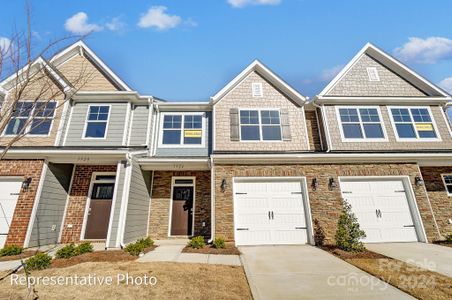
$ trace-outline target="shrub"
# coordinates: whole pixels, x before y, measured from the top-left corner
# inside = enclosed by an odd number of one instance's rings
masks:
[[[91,243],[89,242],[84,242],[76,247],[74,251],[74,256],[76,255],[80,255],[86,253],[93,252],[93,247]]]
[[[452,234],[448,234],[447,236],[446,234],[446,242],[448,243],[452,243]]]
[[[72,242],[71,244],[65,246],[59,249],[56,253],[56,258],[64,258],[66,259],[71,257],[77,255],[75,246]]]
[[[324,231],[320,224],[320,222],[316,219],[314,219],[314,237],[315,245],[320,247],[324,245],[325,235]]]
[[[213,247],[218,249],[222,249],[225,248],[225,239],[222,237],[218,237],[214,239],[213,243]]]
[[[12,256],[21,254],[23,252],[23,248],[16,245],[8,245],[10,246],[5,246],[4,248],[0,250],[0,257],[7,256]]]
[[[187,245],[195,249],[200,249],[205,247],[205,241],[203,236],[195,236],[197,237],[193,237]]]
[[[28,259],[25,263],[26,265],[26,269],[29,270],[42,270],[48,268],[51,264],[52,259],[51,256],[46,253],[37,253],[37,254]]]
[[[345,251],[352,252],[359,252],[365,250],[365,248],[363,244],[360,240],[366,236],[365,231],[361,230],[357,218],[351,210],[351,205],[344,200],[343,205],[342,212],[339,218],[338,225],[335,237],[336,241],[336,245],[341,249]]]
[[[142,253],[145,248],[141,243],[136,242],[134,243],[128,244],[124,249],[125,251],[134,256],[138,256],[141,252]]]
[[[136,242],[139,243],[143,245],[145,247],[143,248],[147,248],[150,247],[154,245],[154,241],[149,237],[143,239],[141,239]]]

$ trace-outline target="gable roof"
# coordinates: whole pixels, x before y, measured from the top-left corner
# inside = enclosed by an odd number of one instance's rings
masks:
[[[264,78],[274,85],[295,102],[300,105],[302,105],[306,102],[306,98],[289,85],[262,63],[258,60],[255,60],[247,67],[211,98],[211,101],[213,105],[217,103],[220,100],[229,92],[233,89],[249,75],[253,72],[256,72]]]
[[[132,91],[132,89],[111,70],[86,44],[81,39],[53,56],[50,61],[50,62],[56,66],[58,66],[67,61],[75,55],[79,53],[82,53],[88,57],[96,66],[102,70],[104,74],[122,90],[125,91]]]
[[[319,94],[320,97],[328,97],[327,93],[332,90],[335,86],[359,60],[362,56],[367,54],[408,82],[429,96],[450,98],[449,94],[426,79],[393,57],[377,47],[370,43],[367,43],[349,62],[334,78]]]

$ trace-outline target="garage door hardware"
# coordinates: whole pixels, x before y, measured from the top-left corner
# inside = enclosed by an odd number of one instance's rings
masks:
[[[246,231],[250,229],[248,228],[238,228],[235,230],[240,231]]]
[[[353,192],[349,191],[342,191],[343,194],[350,194]]]
[[[307,229],[307,227],[295,227],[295,229]]]
[[[274,212],[273,211],[269,211],[268,214],[269,220],[275,219],[274,218]]]
[[[403,190],[396,190],[393,192],[398,193],[404,193],[407,191]]]
[[[236,192],[236,195],[245,195],[248,193],[242,192]]]
[[[376,213],[377,219],[378,217],[381,218],[382,216],[382,214],[380,209],[376,209]]]
[[[291,194],[302,194],[302,192],[291,192]]]
[[[415,225],[405,225],[402,227],[415,227]]]

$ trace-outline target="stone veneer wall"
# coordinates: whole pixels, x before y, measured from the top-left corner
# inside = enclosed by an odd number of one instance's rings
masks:
[[[69,200],[66,211],[66,215],[61,239],[61,243],[65,243],[78,242],[82,239],[81,234],[84,218],[86,203],[88,195],[92,174],[94,172],[116,172],[117,165],[77,165],[74,174],[71,191],[70,190]],[[68,228],[68,224],[72,224],[72,228]]]
[[[441,234],[444,236],[448,234],[452,234],[452,224],[449,223],[449,219],[452,219],[452,196],[448,196],[441,174],[452,174],[452,167],[438,167],[421,167],[421,172],[425,183],[425,187],[427,191]]]
[[[333,243],[338,219],[341,211],[341,194],[339,185],[331,191],[328,187],[328,181],[331,176],[338,182],[338,176],[386,176],[390,175],[399,176],[409,176],[429,242],[438,238],[437,232],[429,206],[424,187],[419,187],[414,184],[414,178],[420,174],[417,164],[362,164],[358,165],[350,164],[331,164],[329,165],[215,165],[215,220],[216,224],[215,231],[216,236],[223,236],[230,240],[234,240],[234,232],[232,182],[233,177],[257,177],[288,176],[306,176],[308,185],[308,194],[311,208],[312,220],[318,219],[325,232],[327,243]],[[222,179],[226,179],[229,184],[226,190],[223,194],[220,188]],[[319,183],[318,187],[315,192],[310,184],[313,178],[317,178]]]
[[[27,191],[20,190],[18,199],[13,217],[10,226],[9,232],[5,244],[10,245],[14,244],[16,245],[23,246],[34,204],[38,187],[40,182],[40,178],[44,163],[44,160],[2,160],[0,163],[0,178],[6,176],[18,176],[26,178],[31,177],[32,180]]]
[[[194,236],[203,235],[210,238],[211,222],[211,175],[210,171],[155,171],[154,173],[151,202],[151,210],[149,224],[149,235],[154,239],[167,239],[169,227],[169,216],[171,200],[171,185],[173,176],[196,176],[195,189],[194,220],[195,224],[194,229]],[[205,222],[205,228],[202,227],[202,222]]]

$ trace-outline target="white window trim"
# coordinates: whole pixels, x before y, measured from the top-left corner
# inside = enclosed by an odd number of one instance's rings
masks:
[[[371,82],[379,82],[380,80],[380,78],[378,70],[376,67],[367,67],[366,70],[368,76],[368,80]],[[372,72],[376,72],[374,74],[376,78],[374,79],[370,78],[373,76],[371,76]]]
[[[31,121],[26,128],[25,132],[28,132],[23,136],[27,138],[44,137],[48,137],[51,135],[55,121],[57,109],[58,109],[58,103],[56,100],[42,101],[36,100],[38,101],[32,100],[18,100],[18,102],[56,102],[55,107],[51,121],[48,134],[45,135],[41,134],[32,134],[30,133],[31,127],[33,122]],[[7,126],[6,126],[1,136],[4,137],[14,137],[18,135],[16,134],[6,134],[6,132]],[[33,116],[36,106],[36,104],[31,111],[29,117],[26,117],[28,121],[32,115]],[[22,118],[20,119],[24,119],[26,118]]]
[[[447,186],[448,185],[445,181],[445,178],[443,177],[447,176],[451,176],[452,178],[452,174],[447,174],[445,173],[440,175],[443,183],[444,185],[445,191],[449,197],[452,197],[452,193],[451,193],[448,191]],[[448,184],[451,185],[452,185],[452,184]]]
[[[89,104],[86,113],[84,128],[82,133],[82,137],[80,137],[84,140],[104,140],[106,139],[108,135],[109,123],[111,114],[112,106],[111,104]],[[99,123],[107,122],[106,123],[106,127],[105,132],[103,137],[86,137],[86,132],[88,124],[88,122]],[[109,107],[109,110],[107,120],[87,120],[89,119],[89,115],[90,109],[93,106],[105,107]]]
[[[281,113],[279,108],[239,108],[239,116],[238,114],[239,122],[239,136],[240,142],[249,143],[263,142],[266,143],[278,143],[283,142],[281,118]],[[261,119],[261,111],[277,111],[279,115],[280,124],[278,125],[280,126],[281,138],[280,140],[265,140],[264,141],[262,132],[263,126],[269,125],[271,126],[277,124],[269,124],[263,125]],[[244,124],[244,126],[250,125],[251,126],[255,126],[257,125],[259,128],[260,139],[258,140],[243,140],[241,136],[241,126],[242,126],[240,118],[240,112],[243,111],[257,111],[258,113],[258,119],[259,123],[258,124]]]
[[[390,117],[390,121],[393,129],[396,141],[401,142],[438,142],[442,141],[440,133],[430,107],[428,106],[387,106],[387,110]],[[416,138],[400,138],[397,131],[396,126],[391,109],[408,109],[411,119],[412,123],[411,124],[415,125],[416,123],[413,119],[411,111],[412,108],[427,109],[430,115],[432,122],[433,127],[437,136],[436,138],[419,138],[419,136],[416,128],[414,127]],[[418,122],[421,123],[427,123],[425,122]]]
[[[263,86],[261,82],[252,82],[251,87],[252,91],[252,97],[255,98],[262,98],[263,96]],[[260,94],[255,94],[255,87],[258,87]]]
[[[173,197],[174,187],[180,186],[183,187],[193,187],[193,195],[192,216],[192,222],[191,235],[189,236],[194,236],[195,230],[196,205],[196,176],[174,176],[172,177],[171,186],[171,198],[169,210],[169,216],[168,233],[168,237],[181,237],[178,235],[175,236],[171,235],[172,213],[173,201]],[[192,184],[178,184],[177,185],[176,180],[185,180],[183,179],[188,179],[193,181]]]
[[[161,114],[160,121],[158,147],[161,148],[205,148],[206,142],[206,123],[207,121],[206,112],[162,112]],[[163,126],[164,122],[164,117],[167,115],[182,115],[181,126],[181,139],[179,144],[163,144],[163,134],[164,130]],[[184,144],[183,141],[184,137],[183,132],[185,130],[184,125],[186,115],[201,116],[202,118],[202,129],[201,144]],[[197,129],[192,129],[195,130]]]
[[[357,142],[361,143],[366,142],[388,142],[388,136],[386,131],[386,127],[382,115],[381,110],[379,106],[336,106],[336,117],[338,124],[342,142]],[[359,124],[364,138],[346,138],[343,131],[343,124],[341,120],[340,113],[340,109],[358,109]],[[365,135],[364,128],[360,113],[359,114],[359,109],[376,109],[380,120],[380,125],[382,128],[383,138],[366,138]],[[376,122],[365,122],[371,124],[376,124]]]

